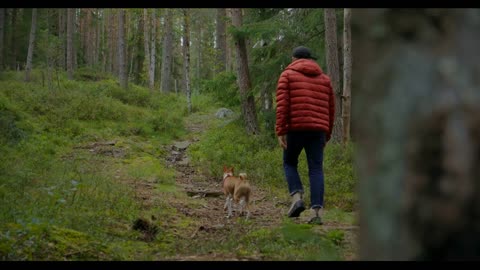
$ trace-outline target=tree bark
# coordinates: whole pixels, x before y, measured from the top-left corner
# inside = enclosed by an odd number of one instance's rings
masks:
[[[69,80],[73,80],[73,54],[74,48],[73,50],[74,43],[73,43],[74,21],[74,9],[68,7],[67,12],[67,76]]]
[[[141,82],[141,76],[143,72],[144,57],[145,57],[144,53],[142,53],[143,48],[141,47],[145,44],[143,44],[144,34],[144,19],[141,13],[138,16],[137,26],[138,36],[136,39],[136,57],[135,61],[134,76],[136,84],[140,84]]]
[[[150,48],[151,50],[149,54],[150,58],[149,63],[150,64],[149,71],[149,87],[152,92],[154,91],[155,81],[155,77],[156,57],[156,35],[157,37],[156,29],[157,25],[156,21],[157,21],[156,15],[156,11],[154,10],[152,11],[151,24],[152,29],[151,38],[151,44]]]
[[[10,44],[9,48],[11,51],[10,66],[12,70],[16,70],[17,68],[17,49],[18,47],[16,43],[17,42],[17,38],[16,38],[18,33],[17,24],[17,16],[20,10],[20,9],[16,8],[12,8],[11,28],[10,33]]]
[[[5,20],[6,12],[5,8],[0,8],[0,71],[3,70],[4,66],[4,56],[5,40],[4,36],[5,30]]]
[[[149,31],[150,27],[149,24],[148,9],[144,8],[143,12],[143,16],[144,20],[143,19],[144,32],[143,30],[144,36],[144,56],[145,54],[144,62],[144,66],[146,71],[149,72],[150,68],[150,53],[149,42],[150,44]]]
[[[223,72],[226,70],[226,66],[227,62],[226,63],[227,50],[226,45],[227,47],[226,38],[226,8],[217,8],[216,19],[216,33],[217,55],[217,73]]]
[[[168,9],[166,13],[165,20],[165,31],[163,49],[162,58],[161,81],[161,92],[171,92],[171,70],[172,60],[173,38],[173,32],[172,25],[173,13],[172,9]]]
[[[184,11],[184,29],[183,42],[184,68],[185,84],[186,88],[187,108],[189,114],[192,113],[191,88],[190,90],[190,37],[189,16],[189,12],[187,8],[186,8],[182,11]]]
[[[330,8],[326,8],[324,11],[325,35],[325,39],[327,63],[327,70],[331,80],[332,87],[334,91],[335,95],[335,120],[333,129],[332,134],[332,138],[333,142],[341,142],[343,133],[342,132],[342,123],[341,98],[340,83],[339,64],[338,57],[337,34],[337,29],[335,9]]]
[[[355,155],[359,184],[360,260],[478,260],[480,256],[480,169],[480,99],[478,90],[480,63],[475,55],[480,47],[479,16],[477,9],[361,9],[352,11],[352,42],[355,46],[355,60],[353,64],[352,130],[356,136],[356,150]]]
[[[343,56],[343,83],[342,110],[343,132],[343,144],[346,145],[350,139],[350,128],[351,120],[350,122],[351,108],[351,80],[352,64],[351,41],[351,29],[350,25],[351,17],[351,8],[344,8],[344,28],[343,33],[344,37],[343,40],[344,44],[343,49],[344,49]]]
[[[251,92],[252,89],[249,71],[246,44],[244,37],[235,37],[235,44],[237,55],[237,66],[238,82],[241,99],[242,115],[244,119],[246,130],[248,134],[259,134],[259,129],[258,124],[256,116],[256,109],[253,95]],[[242,12],[240,8],[236,8],[232,10],[232,22],[234,27],[238,28],[242,26]]]
[[[33,54],[35,39],[36,28],[37,20],[37,9],[33,7],[32,12],[32,18],[30,34],[28,50],[27,58],[26,62],[25,79],[26,82],[30,81],[30,76],[32,68],[32,62]]]
[[[118,55],[119,75],[119,79],[120,87],[127,89],[128,87],[128,83],[126,63],[126,55],[125,32],[125,11],[124,9],[120,9],[118,15]]]
[[[67,14],[67,9],[59,9],[58,12],[58,34],[60,45],[59,66],[62,70],[65,70],[66,66],[66,41],[67,43],[66,34],[66,28],[67,24],[66,23],[67,19],[66,12]]]

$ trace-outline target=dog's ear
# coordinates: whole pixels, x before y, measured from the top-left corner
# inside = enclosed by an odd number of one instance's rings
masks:
[[[232,166],[230,170],[231,170],[232,174],[234,171],[234,167]]]
[[[224,173],[227,169],[227,168],[224,164],[223,167]]]

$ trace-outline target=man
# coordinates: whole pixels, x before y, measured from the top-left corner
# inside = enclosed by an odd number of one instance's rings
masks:
[[[292,61],[281,74],[278,82],[276,94],[276,132],[280,145],[283,149],[283,165],[289,191],[293,201],[288,213],[288,217],[298,217],[306,209],[303,199],[303,186],[297,168],[299,155],[304,148],[308,164],[310,186],[310,197],[311,201],[309,223],[322,224],[321,216],[323,209],[324,186],[323,163],[323,153],[325,144],[330,140],[334,122],[335,108],[334,94],[331,85],[330,78],[325,74],[316,62],[309,49],[300,45],[293,50]]]

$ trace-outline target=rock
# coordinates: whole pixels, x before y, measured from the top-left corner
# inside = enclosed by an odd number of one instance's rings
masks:
[[[220,108],[215,114],[216,117],[219,118],[225,118],[230,117],[235,113],[231,110],[226,108]]]
[[[187,148],[191,143],[190,141],[183,141],[179,142],[175,142],[174,145],[178,150],[183,150]]]

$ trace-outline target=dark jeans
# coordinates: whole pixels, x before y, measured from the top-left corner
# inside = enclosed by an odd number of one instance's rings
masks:
[[[321,131],[296,131],[287,133],[287,148],[283,153],[283,161],[284,169],[290,195],[292,195],[297,192],[304,192],[301,180],[298,171],[298,158],[303,149],[305,149],[308,165],[310,188],[311,208],[323,207],[324,191],[323,155],[325,143],[325,132]]]

